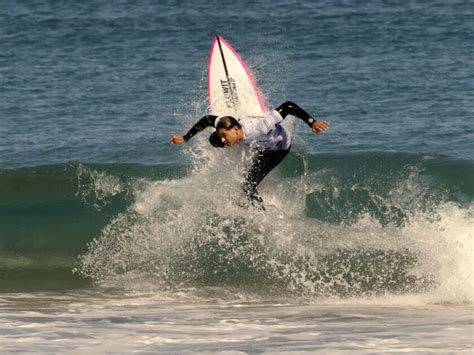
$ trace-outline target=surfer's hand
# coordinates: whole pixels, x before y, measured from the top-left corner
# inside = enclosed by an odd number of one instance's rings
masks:
[[[312,125],[311,127],[313,132],[316,133],[322,133],[326,131],[329,127],[329,123],[327,121],[321,120],[316,120]]]
[[[185,142],[185,140],[183,136],[178,135],[174,135],[169,138],[170,143],[175,144],[181,144]]]

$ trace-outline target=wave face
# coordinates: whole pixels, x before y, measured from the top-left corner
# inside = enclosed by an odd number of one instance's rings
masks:
[[[34,289],[61,289],[94,285],[133,289],[203,289],[209,287],[224,287],[263,295],[364,296],[387,294],[428,294],[437,302],[472,302],[472,250],[474,171],[472,162],[436,156],[382,153],[343,155],[306,155],[294,149],[278,170],[265,179],[260,189],[267,210],[240,207],[241,195],[239,184],[242,165],[234,162],[247,160],[246,152],[238,150],[228,152],[201,150],[198,143],[194,148],[193,167],[71,164],[8,170],[0,172],[1,200],[1,241],[0,268],[3,290]]]

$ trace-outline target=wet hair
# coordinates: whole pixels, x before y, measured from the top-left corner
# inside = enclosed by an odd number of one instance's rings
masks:
[[[234,117],[230,116],[225,116],[220,118],[216,127],[216,130],[220,129],[224,129],[228,130],[233,128],[236,127],[240,128],[242,127],[240,124]]]
[[[210,135],[209,140],[210,144],[214,147],[218,148],[222,148],[226,146],[225,145],[221,137],[218,136],[217,132],[214,132]]]

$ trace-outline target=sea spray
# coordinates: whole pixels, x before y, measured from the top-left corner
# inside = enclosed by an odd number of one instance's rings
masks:
[[[439,205],[435,213],[427,216],[422,214],[413,216],[411,223],[402,229],[402,233],[410,237],[419,251],[420,263],[418,272],[433,275],[434,287],[425,294],[423,299],[431,303],[474,303],[474,211],[473,206],[462,208],[457,204],[445,202]]]
[[[348,188],[334,175],[333,186],[322,183],[328,170],[306,172],[298,177],[276,179],[272,172],[260,188],[264,201],[271,201],[265,210],[239,208],[241,173],[247,157],[244,150],[222,150],[206,149],[203,137],[191,154],[202,154],[194,161],[199,161],[184,178],[148,182],[135,192],[135,200],[128,210],[115,218],[89,247],[89,252],[83,255],[78,270],[98,283],[134,289],[152,285],[157,289],[203,288],[208,287],[237,288],[244,292],[272,295],[300,294],[318,296],[343,296],[417,293],[424,294],[443,289],[446,278],[444,265],[462,262],[456,268],[466,273],[472,251],[472,238],[466,233],[462,245],[449,239],[453,229],[439,230],[439,222],[450,226],[453,212],[466,229],[472,224],[472,213],[462,205],[444,202],[445,195],[427,198],[430,187],[418,166],[407,166],[404,174],[391,180],[391,187],[383,195],[371,181],[359,180],[359,187],[350,186],[349,191],[363,187],[372,203],[358,210],[350,194],[344,197],[346,202],[354,206],[350,218],[339,223],[324,221],[305,216],[306,198],[315,189],[321,191],[325,188],[342,191]],[[391,220],[386,214],[370,213],[371,204],[378,210],[390,210],[396,207],[404,217],[400,220],[397,213]],[[444,251],[448,254],[440,257],[438,251],[429,246],[429,238],[445,244]],[[463,291],[466,277],[461,277],[457,287],[462,288],[465,301],[472,302],[472,295]]]
[[[119,177],[92,169],[87,167],[83,164],[77,164],[77,189],[76,196],[84,203],[91,206],[98,211],[102,210],[103,208],[111,203],[111,197],[115,196],[125,191],[124,185]]]

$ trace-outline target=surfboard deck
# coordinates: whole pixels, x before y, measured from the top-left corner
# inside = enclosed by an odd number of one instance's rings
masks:
[[[249,68],[242,58],[228,42],[221,36],[216,36],[213,41],[210,52],[208,63],[208,88],[209,110],[210,114],[221,116],[229,115],[237,117],[250,116],[263,116],[266,110],[266,106],[259,89]]]

